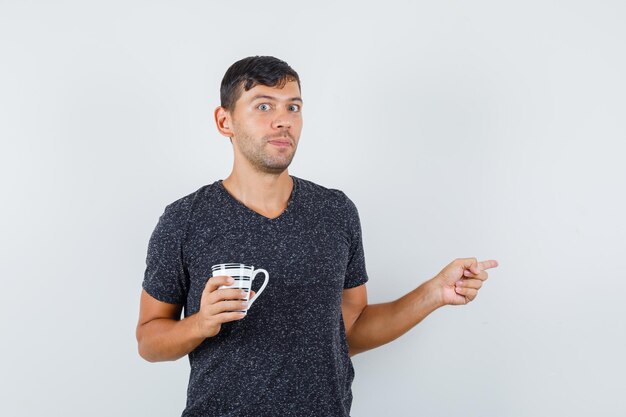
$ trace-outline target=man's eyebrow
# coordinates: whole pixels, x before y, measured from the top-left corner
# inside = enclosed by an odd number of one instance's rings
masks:
[[[264,99],[277,100],[276,97],[271,96],[267,95],[256,95],[250,100],[251,102],[261,98]],[[300,101],[302,104],[303,100],[299,97],[293,97],[287,100],[288,101]]]

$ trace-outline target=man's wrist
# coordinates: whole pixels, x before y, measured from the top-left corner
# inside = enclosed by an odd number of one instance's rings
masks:
[[[203,339],[207,337],[203,333],[199,318],[200,318],[199,313],[196,313],[184,319],[188,321],[188,328],[193,339]]]
[[[437,309],[446,305],[444,301],[443,293],[443,289],[441,285],[441,278],[437,275],[425,283],[429,297],[436,309]]]

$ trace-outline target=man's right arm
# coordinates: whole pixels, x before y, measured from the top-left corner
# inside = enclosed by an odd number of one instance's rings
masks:
[[[167,361],[176,360],[186,355],[194,349],[208,337],[212,337],[219,333],[222,323],[238,320],[246,316],[233,310],[248,309],[240,300],[242,296],[239,289],[218,289],[219,286],[232,284],[231,278],[227,276],[217,276],[209,279],[202,294],[200,310],[195,314],[180,320],[182,306],[159,301],[142,289],[139,319],[136,331],[139,355],[150,362]]]

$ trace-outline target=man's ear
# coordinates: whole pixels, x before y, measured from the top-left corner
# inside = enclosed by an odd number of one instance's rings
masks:
[[[226,137],[232,138],[234,136],[234,132],[232,131],[230,126],[231,124],[231,118],[230,114],[226,109],[219,105],[214,111],[214,117],[217,129],[218,129],[219,133]]]

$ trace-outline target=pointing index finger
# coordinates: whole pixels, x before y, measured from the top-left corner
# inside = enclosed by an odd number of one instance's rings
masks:
[[[500,264],[495,260],[485,260],[487,261],[483,261],[479,262],[479,266],[481,270],[484,270],[496,267]]]

